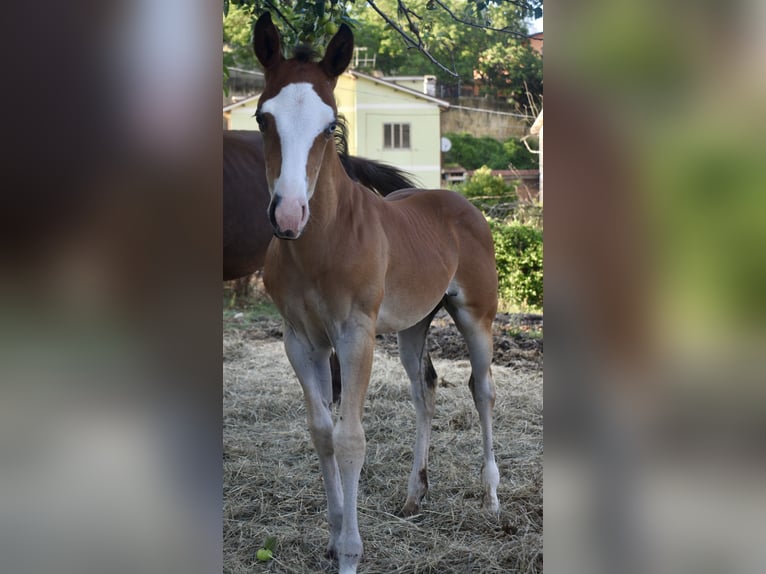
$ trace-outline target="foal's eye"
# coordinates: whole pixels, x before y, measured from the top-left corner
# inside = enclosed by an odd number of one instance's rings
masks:
[[[325,131],[325,133],[328,137],[331,136],[336,129],[337,127],[337,123],[338,122],[334,121],[333,122],[329,124]]]
[[[256,121],[261,131],[264,131],[265,127],[265,119],[263,115],[260,111],[256,111],[255,116]]]

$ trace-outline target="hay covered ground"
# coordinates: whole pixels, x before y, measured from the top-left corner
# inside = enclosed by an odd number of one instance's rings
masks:
[[[396,515],[405,499],[414,433],[415,412],[409,398],[409,383],[397,355],[394,337],[379,337],[364,419],[367,442],[367,455],[360,482],[359,509],[360,531],[366,548],[359,574],[542,572],[542,338],[527,335],[529,319],[505,315],[497,318],[493,375],[498,390],[495,412],[495,447],[502,480],[497,493],[502,507],[499,517],[486,516],[481,510],[482,490],[479,477],[481,461],[480,430],[467,383],[470,371],[466,351],[448,317],[436,317],[430,344],[439,380],[429,463],[429,492],[420,515],[405,520]],[[318,461],[309,438],[301,389],[285,356],[281,341],[281,322],[266,306],[240,313],[226,312],[224,319],[223,363],[224,373],[224,572],[234,574],[265,572],[305,573],[333,572],[336,566],[323,555],[328,539],[324,493]],[[255,554],[269,536],[275,538],[274,560],[259,563]]]

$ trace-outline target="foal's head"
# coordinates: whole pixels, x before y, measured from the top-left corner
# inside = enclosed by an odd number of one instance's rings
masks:
[[[337,111],[333,93],[338,77],[348,67],[353,51],[353,36],[349,27],[343,23],[330,42],[322,61],[314,62],[309,51],[300,49],[292,59],[284,59],[280,50],[280,35],[266,12],[257,22],[254,31],[254,51],[265,71],[265,87],[260,99],[256,117],[264,139],[267,177],[271,196],[268,214],[276,236],[283,239],[295,239],[300,236],[309,218],[309,200],[313,195],[323,156],[328,143],[333,148],[333,133],[336,127]]]

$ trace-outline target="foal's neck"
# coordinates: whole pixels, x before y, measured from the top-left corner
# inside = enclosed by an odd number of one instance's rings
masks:
[[[327,149],[325,153],[317,180],[310,206],[312,215],[309,225],[315,227],[314,232],[327,233],[329,227],[334,225],[339,217],[343,217],[345,209],[352,205],[358,194],[354,187],[360,185],[350,178],[343,167],[339,155],[335,149]]]

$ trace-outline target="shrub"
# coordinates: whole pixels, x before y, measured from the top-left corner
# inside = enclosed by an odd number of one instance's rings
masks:
[[[510,165],[515,169],[538,169],[538,157],[530,152],[519,138],[510,138],[503,143],[488,137],[475,137],[467,133],[445,133],[444,135],[452,142],[452,148],[444,156],[444,164],[457,164],[469,170],[477,169],[483,165],[487,165],[492,169],[508,169]]]
[[[469,199],[490,199],[496,202],[511,202],[516,200],[515,187],[506,183],[501,176],[492,176],[490,168],[485,165],[476,170],[472,176],[464,183],[458,186],[458,191]]]
[[[543,308],[543,231],[535,227],[516,223],[507,224],[489,218],[490,227],[493,235],[498,276],[498,294],[500,299],[527,307]]]
[[[508,164],[514,169],[520,170],[525,169],[538,169],[539,165],[539,159],[537,155],[532,153],[520,139],[514,138],[510,138],[503,143],[503,148],[508,160]]]
[[[450,151],[445,153],[444,160],[446,164],[458,164],[467,169],[472,170],[487,164],[491,169],[508,169],[508,158],[501,142],[488,137],[477,138],[465,133],[449,133],[444,135],[449,138],[452,144]]]

